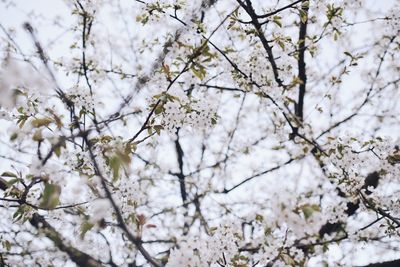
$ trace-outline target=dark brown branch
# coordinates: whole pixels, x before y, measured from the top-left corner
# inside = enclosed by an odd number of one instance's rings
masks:
[[[56,246],[62,251],[68,254],[69,258],[75,263],[79,266],[92,267],[102,267],[103,265],[99,262],[89,255],[71,246],[68,246],[63,240],[60,234],[39,214],[35,213],[31,218],[30,223],[36,228],[44,233],[46,237],[53,241]]]
[[[246,0],[246,6],[241,0],[237,0],[238,2],[251,18],[252,22],[253,25],[256,30],[256,33],[260,40],[263,46],[267,53],[267,58],[271,65],[273,72],[275,80],[277,83],[279,87],[281,87],[285,88],[285,86],[279,76],[278,68],[273,55],[272,48],[269,44],[267,39],[266,38],[262,29],[262,25],[260,23],[253,7],[252,4],[251,0]]]
[[[263,15],[257,15],[257,18],[263,19],[268,18],[285,10],[293,7],[297,4],[304,0],[298,0],[294,2],[283,7],[270,12]],[[243,21],[239,19],[236,20],[239,22],[245,24],[252,24],[252,21]],[[261,24],[265,24],[269,21],[267,19],[266,21],[259,23]]]
[[[199,84],[200,88],[201,87],[211,88],[223,91],[228,91],[237,92],[248,93],[244,90],[239,88],[232,87],[229,87],[213,85],[203,84]]]
[[[292,159],[290,159],[284,163],[275,167],[271,168],[253,175],[245,179],[244,180],[228,189],[225,188],[222,192],[217,192],[226,194],[230,192],[244,184],[254,179],[255,178],[273,171],[280,169],[280,168],[289,164],[295,160],[291,158]]]
[[[281,8],[275,10],[271,12],[267,13],[263,15],[257,15],[258,18],[267,18],[276,14],[289,8],[291,8],[297,4],[303,1],[304,3],[304,0],[298,0]]]
[[[187,195],[185,181],[185,176],[183,172],[183,159],[184,153],[179,140],[179,130],[178,128],[177,134],[177,138],[175,141],[175,146],[177,155],[177,159],[179,167],[179,173],[174,174],[178,177],[180,186],[181,196],[183,203],[185,204],[187,199]]]
[[[373,202],[364,195],[363,192],[359,191],[359,193],[363,202],[367,208],[372,210],[384,217],[391,221],[399,227],[400,227],[400,220],[389,214],[391,213],[388,212],[381,208],[376,206]]]
[[[298,49],[299,53],[298,62],[298,76],[301,81],[299,85],[299,94],[295,112],[296,115],[302,122],[303,120],[304,98],[306,90],[306,86],[307,78],[306,72],[305,53],[306,49],[305,42],[307,33],[308,13],[309,6],[308,4],[308,0],[303,0],[300,12],[300,21],[299,32]]]
[[[114,211],[120,228],[125,233],[127,237],[136,247],[141,253],[144,258],[151,264],[156,267],[161,267],[161,264],[153,258],[143,246],[140,238],[133,235],[130,231],[128,227],[125,223],[121,213],[118,206],[114,200],[111,192],[108,187],[107,182],[105,178],[100,171],[97,161],[94,154],[92,145],[89,141],[87,135],[83,135],[83,137],[88,146],[87,146],[90,157],[96,173],[100,178],[102,186],[106,194],[106,196],[109,200]]]
[[[396,260],[383,262],[371,264],[366,265],[362,266],[359,267],[396,267],[400,266],[400,259],[398,259]]]

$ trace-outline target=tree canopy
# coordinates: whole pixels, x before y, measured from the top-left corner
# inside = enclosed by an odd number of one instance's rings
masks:
[[[0,61],[0,266],[144,266],[191,267],[214,266],[252,267],[265,266],[400,266],[400,89],[400,6],[397,1],[347,0],[113,0],[94,0],[20,1],[4,0],[0,3]]]

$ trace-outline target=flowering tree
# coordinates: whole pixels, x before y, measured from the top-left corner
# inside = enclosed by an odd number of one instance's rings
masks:
[[[1,130],[0,159],[0,266],[237,266],[399,266],[400,230],[400,143],[399,134],[400,6],[393,1],[299,0],[295,1],[229,0],[168,1],[82,0],[46,1],[59,6],[60,12],[39,6],[25,6],[27,1],[2,0],[0,104]],[[24,24],[19,23],[18,16],[23,18]]]

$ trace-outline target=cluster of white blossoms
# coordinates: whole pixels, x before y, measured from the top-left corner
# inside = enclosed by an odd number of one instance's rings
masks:
[[[287,235],[285,239],[285,233],[282,234],[280,231],[275,231],[269,234],[269,228],[266,226],[264,226],[266,230],[262,232],[262,236],[256,240],[255,246],[259,246],[260,248],[259,252],[255,254],[254,259],[259,262],[260,266],[265,266],[273,260],[279,255],[279,250],[285,246],[288,245],[287,241]]]
[[[288,191],[280,194],[275,194],[271,200],[271,205],[272,215],[268,215],[270,225],[279,225],[280,231],[290,231],[292,235],[298,238],[315,234],[327,220],[327,216],[322,213],[320,205],[317,201],[312,201],[312,198],[308,199],[302,195],[296,198]]]
[[[390,138],[378,138],[362,142],[351,138],[337,138],[329,141],[329,145],[325,148],[330,157],[326,159],[326,166],[325,168],[337,185],[343,192],[352,197],[358,198],[359,192],[364,189],[373,191],[373,188],[365,188],[365,182],[366,178],[370,173],[377,172],[382,180],[383,177],[387,182],[397,180],[400,173],[398,166],[400,156],[400,152],[396,143]]]
[[[399,33],[400,29],[400,14],[400,4],[397,4],[395,7],[390,10],[388,15],[387,15],[385,28],[385,33],[389,35],[395,35]]]
[[[284,267],[289,266],[282,258],[282,251],[289,257],[299,265],[304,260],[305,256],[303,251],[295,247],[291,247],[293,243],[288,239],[288,233],[284,234],[270,235],[266,238],[265,244],[262,245],[260,252],[255,255],[255,258],[260,266],[267,266],[272,262],[274,262],[273,266],[280,266]],[[284,250],[284,247],[290,247],[288,250]]]
[[[164,114],[163,123],[164,129],[173,134],[175,130],[183,125],[186,115],[184,110],[181,106],[181,104],[177,101],[168,101],[164,106]]]
[[[187,114],[187,121],[190,126],[195,129],[206,130],[212,127],[213,123],[214,125],[216,121],[216,107],[212,101],[208,102],[206,99],[198,101],[192,103],[191,107],[193,111]]]
[[[110,162],[113,157],[119,156],[118,161],[122,161],[115,164],[121,165],[124,160],[129,161],[126,155],[122,155],[125,153],[124,148],[125,150],[124,144],[120,138],[112,139],[110,141],[111,136],[104,136],[99,140],[93,141],[91,149],[94,157],[93,159],[89,150],[83,150],[73,151],[65,155],[65,164],[74,170],[86,176],[91,177],[96,175],[96,169],[94,163],[95,160],[99,173],[106,177],[111,177],[113,176],[111,163]],[[114,177],[114,179],[118,179],[119,177]],[[125,157],[122,159],[119,157]]]
[[[287,225],[285,216],[281,216],[280,221],[277,221],[269,215],[265,216],[257,215],[252,225],[252,235],[249,243],[251,248],[257,247],[261,249],[254,255],[254,260],[261,266],[267,266],[274,262],[273,266],[288,266],[287,263],[291,262],[296,266],[300,266],[306,260],[306,256],[304,253],[296,244],[299,240],[308,241],[315,240],[306,233],[298,231],[298,235]],[[302,227],[305,229],[314,222],[309,222],[309,225]],[[296,220],[303,220],[300,216]],[[284,205],[286,203],[281,203],[280,206]],[[288,209],[294,208],[291,205]]]
[[[131,177],[121,178],[117,191],[115,192],[116,198],[120,204],[121,209],[121,213],[125,220],[127,221],[135,212],[136,207],[145,201],[145,197],[144,190],[141,189],[139,184],[136,180]]]
[[[208,95],[201,96],[203,98],[198,98],[183,96],[178,97],[174,96],[173,99],[167,100],[163,107],[162,119],[163,118],[162,124],[165,130],[171,134],[175,133],[176,129],[188,126],[193,130],[205,131],[211,128],[216,123],[217,117],[216,115],[217,107],[215,99]]]
[[[182,267],[191,266],[206,267],[217,263],[217,262],[230,264],[234,260],[234,256],[239,253],[239,248],[242,242],[240,229],[237,225],[230,223],[220,225],[212,231],[212,236],[208,236],[204,238],[188,238],[180,243],[180,247],[172,249],[170,255],[167,267]]]
[[[64,163],[68,166],[73,170],[76,170],[85,175],[90,177],[94,175],[95,173],[90,156],[88,151],[74,151],[74,153],[72,153],[65,155],[65,159]]]
[[[93,98],[89,90],[78,86],[74,86],[68,91],[67,95],[72,102],[74,103],[75,107],[79,110],[85,109],[87,111],[91,111],[95,107],[95,103]]]
[[[325,210],[325,214],[329,214],[329,217],[328,222],[333,224],[334,223],[345,220],[347,216],[345,212],[346,212],[347,208],[347,203],[344,201],[339,202],[341,203],[335,203],[335,205],[332,204],[326,207]]]

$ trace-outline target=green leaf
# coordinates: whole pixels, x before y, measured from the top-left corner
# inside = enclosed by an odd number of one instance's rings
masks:
[[[306,219],[310,218],[314,212],[320,211],[320,207],[318,205],[314,204],[310,205],[304,205],[301,207],[300,207]]]
[[[265,227],[264,231],[264,235],[267,236],[271,235],[272,233],[272,228],[268,227]]]
[[[273,17],[273,22],[279,26],[280,27],[282,27],[281,17],[277,15]]]
[[[80,230],[80,238],[83,239],[86,233],[93,228],[94,224],[91,223],[87,221],[86,221],[81,225]]]
[[[43,141],[43,137],[40,129],[36,130],[32,138],[32,140],[38,142]]]
[[[54,147],[54,152],[58,158],[59,157],[61,156],[61,150],[62,148],[66,148],[66,144],[65,139],[61,139]]]
[[[283,51],[285,48],[285,44],[282,40],[278,39],[276,41],[277,43],[281,48]]]
[[[163,64],[162,67],[163,72],[166,74],[168,80],[169,79],[170,81],[171,77],[171,73],[169,65],[165,64]]]
[[[11,243],[7,240],[6,240],[2,242],[3,247],[5,247],[7,251],[10,251],[11,247]]]
[[[346,51],[343,53],[351,58],[353,58],[352,54],[349,52]]]
[[[162,113],[164,109],[163,105],[158,105],[155,109],[155,114],[158,115]]]
[[[164,129],[162,125],[156,125],[153,127],[157,134],[160,135],[162,129],[163,130]]]
[[[55,153],[57,157],[60,157],[61,153],[61,146],[56,146],[54,149],[54,153]]]
[[[264,218],[262,215],[258,214],[256,214],[255,220],[259,222],[261,222],[265,219]]]
[[[23,206],[20,206],[13,215],[14,216],[12,216],[15,221],[18,221],[22,216],[22,212],[21,207]]]
[[[3,177],[12,177],[17,178],[17,175],[11,172],[5,171],[7,172],[4,172],[0,175]]]
[[[52,121],[51,119],[47,118],[43,118],[41,119],[35,119],[31,121],[31,125],[36,128],[38,128],[44,126],[48,126]]]
[[[120,172],[120,168],[122,164],[122,163],[121,159],[117,156],[114,156],[109,159],[109,165],[112,171],[113,175],[113,179],[114,181],[118,179],[119,177]]]
[[[127,151],[125,149],[123,150],[118,150],[116,153],[117,157],[119,157],[122,163],[126,165],[127,165],[131,162],[130,153],[131,152]]]
[[[192,68],[192,70],[193,74],[201,80],[204,78],[204,77],[201,71],[199,70],[194,69],[196,68]]]
[[[138,144],[137,142],[133,142],[131,143],[126,143],[125,148],[125,152],[126,154],[130,154],[135,152],[137,148],[137,144]]]
[[[387,157],[387,159],[390,164],[393,164],[400,163],[400,154],[393,154],[395,155],[391,155]]]
[[[25,215],[30,213],[28,212],[31,211],[31,207],[25,204],[19,206],[15,213],[13,214],[13,218],[14,222],[16,222],[22,220],[22,222],[24,222],[29,219],[29,217]]]
[[[22,128],[29,117],[26,115],[24,114],[19,116],[17,121],[19,128]]]
[[[303,24],[305,24],[307,21],[308,17],[307,13],[303,10],[300,10],[300,19]]]
[[[19,182],[20,179],[19,178],[15,178],[13,179],[12,179],[6,182],[7,186],[9,187],[18,182]]]
[[[206,68],[200,64],[196,63],[195,63],[190,67],[192,68],[190,68],[194,75],[200,79],[201,80],[203,80],[205,77],[207,73],[206,70]]]
[[[42,201],[40,205],[42,208],[47,209],[54,209],[59,203],[59,197],[61,193],[61,187],[57,185],[46,183],[45,182],[45,187],[43,192]]]

